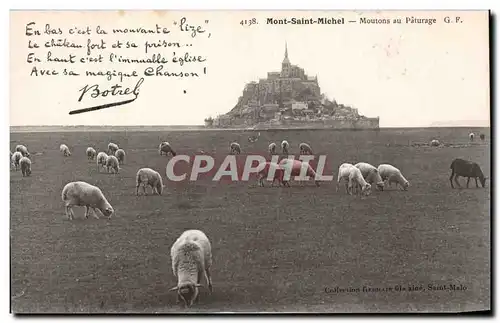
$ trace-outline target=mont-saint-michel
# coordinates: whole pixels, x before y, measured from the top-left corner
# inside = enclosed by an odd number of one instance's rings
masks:
[[[205,119],[205,126],[215,128],[239,128],[270,129],[304,128],[311,129],[379,129],[379,117],[369,118],[358,113],[358,109],[339,103],[335,100],[329,100],[321,91],[317,76],[310,76],[305,73],[304,69],[296,65],[292,65],[288,56],[286,43],[284,57],[280,71],[266,73],[268,78],[262,78],[257,82],[253,81],[245,85],[243,92],[235,106],[228,112],[214,118],[210,117]]]
[[[315,19],[311,18],[305,18],[303,17],[299,18],[295,17],[289,18],[278,18],[280,19],[270,17],[266,19],[266,24],[286,25],[287,24],[297,25],[322,24],[345,24],[345,19],[342,17],[337,18],[333,17],[323,17]]]

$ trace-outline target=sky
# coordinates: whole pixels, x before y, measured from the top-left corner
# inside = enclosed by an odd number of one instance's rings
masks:
[[[338,11],[225,11],[191,12],[115,11],[111,12],[11,12],[10,74],[10,122],[11,126],[32,125],[180,125],[202,124],[204,118],[228,112],[234,107],[246,83],[267,77],[267,72],[280,71],[286,41],[290,63],[302,67],[309,76],[317,76],[321,90],[329,99],[357,108],[360,114],[370,117],[380,117],[380,127],[419,127],[445,121],[488,125],[490,118],[488,15],[486,11],[453,12],[407,11],[364,12]],[[143,76],[144,69],[149,66],[155,68],[158,64],[122,64],[105,62],[111,53],[132,58],[146,58],[157,52],[170,60],[174,51],[179,56],[187,51],[194,56],[202,55],[206,62],[185,63],[183,67],[171,61],[163,65],[166,71],[197,72],[201,77],[179,79],[157,76]],[[52,38],[64,38],[68,41],[84,45],[83,49],[50,48],[53,57],[66,58],[73,53],[76,59],[87,59],[86,47],[88,39],[97,44],[104,39],[107,49],[92,49],[90,57],[103,56],[103,63],[44,63],[47,52],[43,45]],[[102,110],[70,115],[70,111],[135,98],[133,94],[92,98],[90,89],[79,102],[82,88],[98,85],[102,91],[116,84],[133,89],[141,77],[145,77],[136,100],[131,103]],[[85,69],[131,73],[135,70],[139,76],[126,78],[122,82],[114,78],[58,75],[29,76],[35,65],[38,69],[57,70],[62,74],[64,67],[85,75]],[[345,25],[272,25],[265,23],[268,17],[278,18],[344,17]],[[156,24],[169,29],[170,34],[95,35],[95,27],[110,31],[114,28],[156,28]],[[46,23],[53,29],[61,28],[64,34],[26,36],[26,25],[35,22],[30,28],[44,30]],[[206,31],[193,38],[190,31],[180,31],[178,22],[184,15],[190,25],[201,25]],[[361,17],[387,19],[402,18],[403,24],[360,24]],[[164,41],[192,45],[187,47],[149,48],[147,55],[143,49],[146,41],[153,44]],[[405,24],[405,17],[436,18],[436,24]],[[110,48],[116,40],[135,42],[139,48]],[[70,28],[84,29],[87,25],[91,27],[92,35],[67,34]],[[460,15],[461,23],[446,24],[443,19]],[[27,63],[30,51],[43,62]],[[254,19],[258,24],[241,26],[240,21]],[[41,48],[28,48],[29,41],[39,44]]]

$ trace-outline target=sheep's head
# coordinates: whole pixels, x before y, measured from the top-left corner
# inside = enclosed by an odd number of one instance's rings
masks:
[[[487,177],[480,177],[480,182],[482,187],[484,188],[486,184],[486,181]]]
[[[162,195],[164,185],[163,187],[163,185],[162,181],[158,180],[160,181],[157,181],[156,186],[157,191],[159,195]]]
[[[114,210],[109,204],[108,207],[107,207],[103,210],[102,211],[102,212],[105,216],[109,218],[113,215],[114,211]]]
[[[202,285],[189,282],[185,283],[182,283],[175,287],[170,289],[172,291],[177,291],[178,295],[179,298],[183,301],[185,306],[188,307],[192,306],[192,305],[194,301],[198,297],[199,291],[198,287],[202,287]]]
[[[403,184],[403,188],[405,191],[409,189],[408,188],[410,187],[410,185],[409,181],[407,181]]]
[[[367,196],[371,194],[371,184],[367,183],[362,187],[362,193]]]
[[[30,176],[31,174],[31,168],[29,167],[26,171],[27,176]]]

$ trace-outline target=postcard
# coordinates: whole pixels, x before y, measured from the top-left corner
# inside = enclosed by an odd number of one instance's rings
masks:
[[[10,224],[11,310],[13,314],[56,313],[333,313],[451,313],[491,311],[491,249],[490,11],[127,11],[14,11],[10,12]]]

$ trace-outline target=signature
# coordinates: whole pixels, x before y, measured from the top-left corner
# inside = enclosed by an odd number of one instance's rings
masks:
[[[140,88],[143,82],[144,82],[144,78],[140,78],[133,89],[116,84],[112,86],[108,89],[101,89],[98,84],[90,85],[86,85],[79,90],[81,94],[78,100],[79,103],[86,97],[95,98],[111,96],[126,96],[135,95],[132,99],[116,102],[110,103],[89,108],[82,109],[70,111],[69,115],[74,114],[86,112],[94,111],[115,106],[127,104],[132,102],[136,100],[140,93]]]

